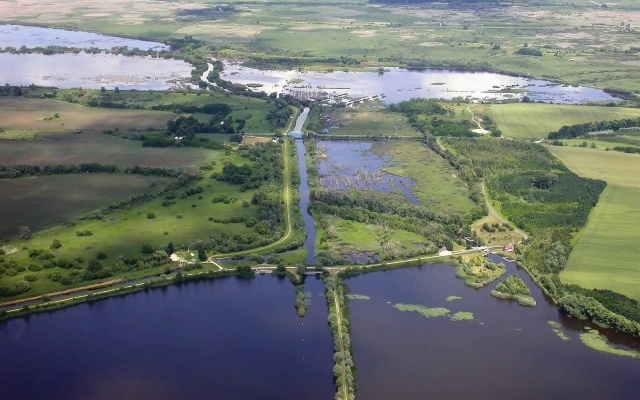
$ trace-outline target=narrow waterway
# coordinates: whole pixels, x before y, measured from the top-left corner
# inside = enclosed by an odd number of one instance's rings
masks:
[[[308,210],[310,199],[310,191],[308,181],[308,176],[306,162],[306,152],[302,130],[308,116],[309,108],[304,108],[303,112],[298,117],[294,128],[290,134],[294,139],[296,145],[298,160],[299,182],[299,206],[303,221],[307,234],[304,245],[306,252],[306,265],[315,265],[315,250],[316,232],[313,219]]]

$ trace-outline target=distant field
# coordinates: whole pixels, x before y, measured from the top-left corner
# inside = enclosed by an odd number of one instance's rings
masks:
[[[640,188],[640,155],[636,154],[630,154],[613,151],[606,151],[597,149],[563,146],[547,146],[550,152],[560,159],[567,167],[580,176],[604,180],[610,185],[636,188]]]
[[[138,194],[150,190],[149,185],[153,182],[166,182],[166,179],[155,178],[138,175],[112,174],[77,174],[73,175],[44,176],[16,179],[0,179],[0,237],[15,236],[20,226],[29,226],[32,232],[61,223],[107,204],[113,201],[122,199],[134,194]]]
[[[0,97],[0,127],[8,132],[15,130],[47,133],[86,130],[98,131],[119,129],[124,130],[131,128],[146,129],[150,127],[155,129],[165,128],[168,121],[176,118],[175,113],[143,110],[119,110],[92,108],[57,100],[16,97]],[[4,135],[0,133],[0,139]]]
[[[123,139],[116,136],[98,133],[94,134],[72,134],[44,136],[37,140],[0,141],[0,163],[5,164],[57,165],[74,165],[93,162],[116,165],[122,167],[140,165],[140,166],[171,167],[197,165],[212,155],[211,151],[197,148],[179,147],[160,148],[142,147],[142,142]]]
[[[243,130],[249,133],[258,134],[265,133],[270,134],[271,128],[265,118],[271,106],[267,100],[219,93],[191,93],[124,91],[117,93],[111,91],[103,92],[96,90],[85,90],[81,92],[74,90],[58,90],[58,98],[86,104],[90,101],[103,102],[110,102],[118,104],[125,104],[130,107],[139,107],[148,110],[154,107],[172,105],[173,109],[178,110],[182,107],[194,106],[199,107],[213,103],[224,103],[231,107],[231,116],[236,120],[242,119],[247,121]],[[198,113],[197,117],[202,121],[208,121],[212,116]],[[169,113],[174,118],[178,116],[173,113]]]
[[[588,223],[581,235],[571,254],[566,270],[561,273],[561,279],[568,283],[576,283],[587,288],[610,289],[636,299],[640,301],[640,270],[638,242],[640,238],[640,188],[608,186],[602,194],[599,202],[592,212]]]
[[[640,117],[640,108],[628,108],[596,106],[562,105],[519,103],[512,104],[494,104],[489,107],[489,112],[492,119],[502,131],[504,136],[510,138],[539,139],[545,137],[551,132],[556,131],[563,126],[600,121]]]
[[[412,179],[416,183],[411,191],[421,205],[443,209],[449,208],[455,211],[464,212],[468,211],[473,207],[473,203],[468,197],[468,192],[466,184],[463,180],[457,177],[457,172],[448,162],[419,142],[391,141],[377,144],[374,151],[391,156],[396,165],[383,168],[387,172]]]
[[[640,239],[640,156],[636,155],[588,148],[548,146],[549,150],[560,159],[573,171],[581,176],[606,180],[608,185],[600,197],[598,204],[591,213],[587,224],[581,233],[571,254],[565,271],[561,273],[562,280],[568,283],[575,283],[588,288],[610,289],[640,300],[640,249],[637,244]]]
[[[405,116],[400,113],[346,109],[332,110],[334,109],[326,109],[323,113],[323,124],[329,127],[329,134],[339,135],[354,136],[387,137],[409,136],[414,137],[422,137],[421,133],[409,125]]]

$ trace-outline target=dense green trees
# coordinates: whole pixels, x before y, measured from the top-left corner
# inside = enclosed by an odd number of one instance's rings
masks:
[[[548,136],[549,139],[569,139],[579,137],[591,132],[608,131],[617,131],[624,128],[632,128],[640,126],[640,118],[630,118],[626,119],[607,121],[593,122],[561,127],[557,132],[551,132]]]

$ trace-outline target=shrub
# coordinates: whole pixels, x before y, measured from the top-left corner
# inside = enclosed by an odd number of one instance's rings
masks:
[[[152,219],[156,218],[156,217],[155,213],[151,212],[149,213],[147,213],[147,219]]]
[[[108,256],[104,251],[100,251],[96,254],[96,258],[100,260],[106,259]]]

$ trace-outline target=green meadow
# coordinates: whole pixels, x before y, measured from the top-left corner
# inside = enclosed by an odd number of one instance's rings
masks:
[[[464,213],[470,210],[474,205],[468,196],[467,184],[457,176],[457,171],[443,158],[419,142],[395,141],[377,143],[374,148],[376,152],[390,156],[395,165],[382,168],[386,172],[411,179],[415,183],[411,190],[413,194],[418,200],[419,204],[442,210],[448,209]]]
[[[480,106],[479,109],[484,111],[488,109],[490,117],[507,138],[530,139],[540,139],[564,126],[568,126],[583,123],[640,117],[640,108],[632,108],[597,106],[516,103],[511,104],[495,104],[488,106]]]
[[[547,147],[572,170],[581,176],[606,180],[608,185],[601,195],[597,205],[591,212],[587,225],[579,234],[565,270],[560,275],[562,280],[568,283],[575,283],[587,288],[610,289],[640,301],[640,251],[637,244],[640,239],[640,210],[637,203],[640,198],[640,156],[635,155],[589,148],[558,146]]]

